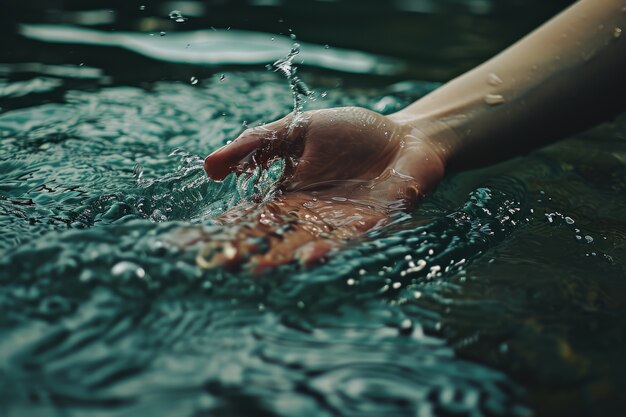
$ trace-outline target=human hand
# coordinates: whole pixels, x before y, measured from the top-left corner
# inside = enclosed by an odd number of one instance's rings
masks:
[[[215,219],[234,228],[231,241],[209,241],[198,260],[205,267],[224,265],[235,267],[246,263],[256,274],[276,266],[297,261],[306,265],[322,260],[329,251],[339,247],[347,241],[384,224],[392,213],[412,208],[424,194],[432,191],[444,174],[444,162],[433,143],[415,128],[363,108],[347,107],[305,112],[295,118],[293,114],[275,122],[243,132],[237,139],[209,155],[205,161],[205,170],[212,179],[222,180],[231,172],[243,174],[257,167],[266,168],[275,160],[285,158],[284,173],[272,198],[260,204],[243,203]]]

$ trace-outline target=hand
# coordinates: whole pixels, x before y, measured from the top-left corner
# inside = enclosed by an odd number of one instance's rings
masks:
[[[291,115],[272,123],[243,132],[237,139],[209,155],[205,161],[205,170],[212,179],[223,180],[231,171],[242,175],[258,166],[265,168],[280,157],[285,159],[285,171],[272,198],[258,205],[246,203],[232,209],[215,220],[234,227],[232,237],[229,242],[209,241],[198,260],[204,267],[249,265],[256,274],[269,268],[296,261],[306,265],[322,260],[327,253],[367,231],[384,224],[393,212],[411,209],[424,194],[432,191],[444,174],[444,163],[434,145],[415,128],[366,109],[348,107],[305,112],[297,117]]]

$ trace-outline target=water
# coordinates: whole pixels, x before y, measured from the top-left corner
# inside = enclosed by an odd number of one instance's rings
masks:
[[[287,79],[292,93],[294,102],[293,111],[296,117],[302,112],[305,104],[304,102],[304,98],[309,97],[314,98],[313,92],[308,87],[300,78],[297,74],[297,65],[293,64],[293,60],[300,52],[300,44],[294,43],[289,53],[284,57],[274,62],[268,69],[272,69],[281,74]],[[295,40],[295,35],[291,34],[291,39]]]
[[[626,371],[624,327],[626,243],[626,124],[622,119],[535,153],[496,166],[449,177],[413,213],[397,214],[390,225],[345,248],[324,264],[308,270],[288,265],[262,277],[198,267],[204,241],[227,241],[233,230],[213,224],[212,218],[237,204],[267,192],[280,172],[279,165],[250,179],[230,177],[220,184],[208,180],[201,167],[204,156],[250,127],[275,119],[293,110],[292,92],[281,75],[260,70],[236,71],[220,68],[210,75],[198,68],[143,82],[126,81],[125,74],[92,66],[2,65],[0,92],[0,415],[5,416],[378,416],[486,416],[621,415]],[[307,73],[299,69],[313,89],[328,92],[307,104],[311,108],[357,104],[386,114],[395,111],[438,86],[428,82],[352,78],[344,73]]]

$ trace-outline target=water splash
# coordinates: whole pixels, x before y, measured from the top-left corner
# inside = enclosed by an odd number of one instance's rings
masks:
[[[297,67],[293,62],[294,57],[300,53],[300,43],[294,43],[289,53],[284,57],[267,66],[268,70],[272,70],[285,76],[289,82],[290,87],[293,97],[294,105],[293,103],[294,110],[293,110],[296,116],[302,113],[304,104],[304,97],[309,98],[314,98],[314,92],[301,80],[297,74]]]

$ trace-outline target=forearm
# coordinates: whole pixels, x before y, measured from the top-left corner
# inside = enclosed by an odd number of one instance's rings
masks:
[[[433,138],[433,142],[449,170],[463,169],[503,159],[559,139],[611,117],[626,109],[626,34],[622,35],[622,30],[626,30],[626,0],[581,0],[540,28],[492,59],[454,80],[403,110],[391,116],[394,120],[421,130]]]

